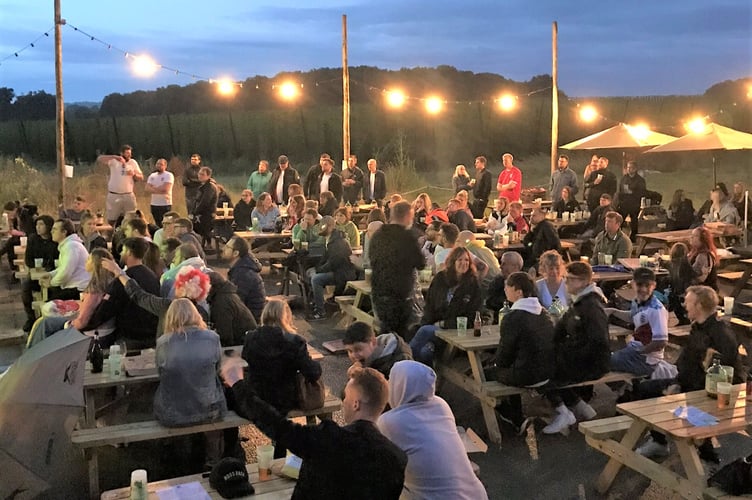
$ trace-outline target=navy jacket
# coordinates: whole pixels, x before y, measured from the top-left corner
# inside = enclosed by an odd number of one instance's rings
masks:
[[[260,273],[262,269],[260,261],[250,254],[239,259],[228,271],[228,278],[237,288],[237,293],[243,302],[254,315],[255,319],[259,320],[266,301],[265,286]]]

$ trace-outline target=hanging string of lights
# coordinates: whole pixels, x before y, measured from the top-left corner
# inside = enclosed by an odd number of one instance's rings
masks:
[[[13,58],[18,58],[20,54],[27,50],[31,48],[35,48],[37,43],[41,40],[45,38],[49,38],[50,34],[54,32],[54,25],[53,27],[44,32],[32,41],[28,43],[20,49],[17,50],[1,58],[0,59],[0,66],[6,61]]]

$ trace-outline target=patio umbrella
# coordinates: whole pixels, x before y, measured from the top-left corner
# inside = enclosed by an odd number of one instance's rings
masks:
[[[700,151],[733,150],[752,149],[752,134],[747,133],[719,125],[715,123],[711,123],[706,125],[702,131],[698,132],[691,132],[679,138],[651,149],[647,153],[669,152]],[[714,154],[713,159],[713,184],[716,185],[716,159]]]
[[[619,123],[618,125],[567,144],[562,146],[561,149],[577,150],[600,149],[613,149],[640,148],[650,146],[654,146],[667,143],[676,139],[672,136],[651,131],[647,128]]]
[[[86,487],[86,476],[82,453],[71,445],[70,435],[81,414],[83,406],[83,381],[86,353],[91,339],[72,328],[57,333],[27,350],[0,378],[0,476],[0,498],[24,499],[41,497],[60,498],[77,498]]]

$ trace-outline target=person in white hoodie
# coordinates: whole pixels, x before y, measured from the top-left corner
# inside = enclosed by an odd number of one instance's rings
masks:
[[[59,219],[53,225],[50,238],[58,244],[59,257],[57,267],[50,272],[49,278],[39,280],[41,284],[49,287],[48,300],[79,300],[81,291],[86,288],[91,279],[91,275],[85,268],[88,255],[80,237],[76,233],[72,222],[67,219]]]
[[[457,430],[455,420],[449,405],[441,398],[435,395],[436,374],[430,367],[418,362],[408,360],[395,363],[391,371],[389,381],[389,403],[392,409],[381,415],[376,425],[384,435],[407,454],[408,460],[401,499],[462,500],[481,500],[489,498],[485,488],[473,472],[471,464]]]

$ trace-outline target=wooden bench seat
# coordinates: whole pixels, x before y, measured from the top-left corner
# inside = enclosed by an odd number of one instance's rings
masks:
[[[717,487],[709,487],[703,491],[703,498],[706,500],[729,500],[744,499],[748,499],[752,498],[752,494],[744,494],[740,496],[736,496],[726,492],[721,489]]]
[[[288,257],[287,253],[281,251],[277,252],[267,252],[261,251],[263,252],[254,252],[254,256],[260,260],[284,260]]]
[[[578,425],[579,431],[587,437],[598,440],[613,439],[618,440],[628,430],[632,423],[632,418],[625,415],[618,415],[610,418],[604,418],[581,422]]]
[[[482,391],[487,397],[498,398],[518,394],[522,394],[528,390],[534,390],[530,388],[509,386],[497,381],[490,381],[483,384]],[[632,373],[620,372],[610,372],[599,379],[575,383],[559,387],[560,388],[567,388],[578,387],[617,382],[627,382],[641,377]]]
[[[739,280],[743,277],[744,273],[743,271],[738,271],[734,272],[726,272],[718,273],[718,278],[721,279],[734,282]],[[749,279],[745,285],[752,285],[752,279]]]
[[[349,325],[351,321],[361,321],[366,323],[375,328],[377,327],[377,322],[373,315],[366,312],[354,306],[355,300],[355,296],[346,296],[335,296],[334,299],[338,305],[343,316],[343,317],[338,326],[344,328]]]

